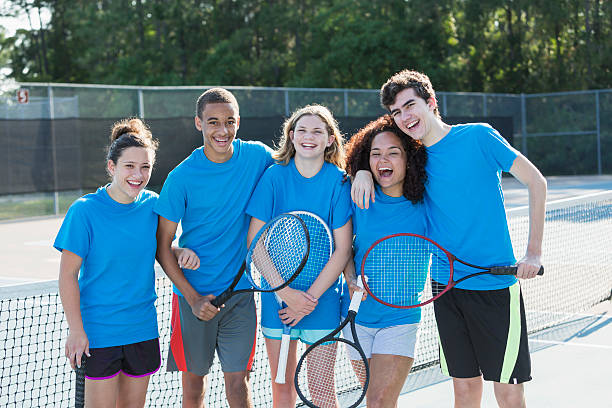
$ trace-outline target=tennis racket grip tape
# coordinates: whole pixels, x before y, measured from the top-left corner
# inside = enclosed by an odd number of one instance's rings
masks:
[[[277,374],[275,380],[276,383],[281,384],[285,384],[286,369],[289,350],[290,340],[290,334],[282,333],[281,344],[279,355],[278,365],[277,370]]]
[[[361,290],[362,291],[356,291],[353,293],[349,307],[349,311],[352,311],[356,313],[359,309],[363,296],[363,285],[362,281],[358,278],[357,283],[357,284]]]
[[[497,266],[499,267],[494,267],[490,268],[490,272],[491,274],[500,275],[516,275],[518,270],[518,266]],[[537,274],[537,275],[541,275],[540,276],[544,274],[544,267],[540,265],[540,268]]]
[[[86,356],[83,352],[81,359],[81,363],[80,367],[75,368],[76,379],[75,384],[75,408],[84,408],[85,404],[85,376],[86,360]]]

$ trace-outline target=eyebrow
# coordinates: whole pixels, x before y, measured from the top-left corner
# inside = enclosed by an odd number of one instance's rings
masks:
[[[213,120],[220,120],[219,118],[215,117],[210,117],[206,118],[206,120],[207,122]],[[226,119],[230,120],[231,119],[236,120],[233,116],[231,116]]]
[[[401,107],[404,107],[411,103],[415,101],[415,99],[411,99],[407,100],[404,104],[403,103]],[[391,112],[389,113],[393,114],[395,112],[399,111],[399,108],[398,108],[391,110]]]
[[[302,125],[298,126],[297,125],[296,129],[309,129],[306,126]],[[321,127],[315,127],[311,129],[315,130],[322,130],[325,128]]]
[[[401,150],[403,149],[399,146],[394,145],[387,148],[388,149],[396,149]],[[371,151],[378,150],[382,150],[382,148],[378,147],[373,147],[369,150]]]

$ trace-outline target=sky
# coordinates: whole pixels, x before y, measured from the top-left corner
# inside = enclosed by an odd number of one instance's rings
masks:
[[[5,28],[7,37],[14,35],[15,31],[20,28],[30,28],[27,16],[25,13],[15,17],[0,17],[0,26]],[[34,28],[37,29],[39,28],[38,20],[38,16],[36,12],[32,10],[31,15],[32,23]],[[43,9],[41,15],[44,24],[48,23],[50,19],[50,11],[46,9]],[[5,0],[0,0],[0,11],[3,11],[5,8]]]
[[[0,26],[4,28],[6,37],[10,37],[14,35],[17,29],[24,28],[29,29],[30,25],[28,21],[27,15],[24,13],[15,17],[0,17]],[[41,17],[44,25],[49,22],[51,16],[48,9],[42,9]],[[34,10],[31,14],[32,25],[35,29],[39,29],[39,21],[37,13]],[[10,73],[12,71],[8,68],[0,66],[0,80],[4,80]],[[5,11],[7,2],[4,0],[0,0],[0,12]]]

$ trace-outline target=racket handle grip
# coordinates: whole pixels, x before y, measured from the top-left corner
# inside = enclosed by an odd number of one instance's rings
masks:
[[[283,333],[282,336],[277,370],[277,374],[275,380],[276,383],[281,384],[285,384],[286,369],[289,350],[290,340],[290,335]]]
[[[86,360],[86,356],[83,352],[81,359],[81,366],[75,368],[76,381],[75,382],[75,408],[83,408],[85,405],[85,374]]]
[[[349,307],[349,311],[352,311],[357,312],[359,309],[363,296],[363,284],[361,279],[357,279],[357,284],[361,290],[362,291],[356,291],[353,293]]]
[[[500,266],[496,267],[492,267],[490,270],[492,274],[501,275],[516,275],[518,270],[518,266]],[[544,274],[544,267],[540,265],[540,268],[537,274],[538,275],[540,276]]]
[[[231,296],[231,292],[229,291],[225,291],[218,296],[210,302],[212,305],[218,308],[222,306]]]

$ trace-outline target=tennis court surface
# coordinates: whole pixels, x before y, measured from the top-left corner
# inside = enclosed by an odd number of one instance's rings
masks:
[[[609,301],[612,289],[612,176],[550,179],[544,245],[545,276],[522,283],[528,316],[533,364],[533,380],[525,386],[529,406],[546,407],[612,407],[609,369],[612,365],[612,309]],[[55,280],[59,264],[59,254],[49,247],[62,219],[51,218],[0,224],[1,247],[0,260],[5,267],[0,275],[0,407],[16,407],[71,406],[73,399],[73,375],[63,356],[63,342],[67,334]],[[431,308],[426,308],[414,370],[407,381],[400,407],[452,406],[452,385],[437,369],[437,341]],[[525,190],[504,180],[510,228],[516,255],[522,256],[526,243],[528,224]],[[161,372],[153,376],[149,387],[148,406],[180,406],[180,381],[178,375]],[[255,367],[251,379],[255,406],[262,407],[271,406],[269,375],[263,339],[259,336]],[[167,353],[170,330],[170,282],[160,274],[157,283],[158,298],[157,305],[163,356]],[[212,407],[226,406],[220,370],[217,364],[209,381],[208,404]],[[490,385],[486,385],[483,407],[496,406]],[[31,284],[14,285],[25,281],[47,281]]]

